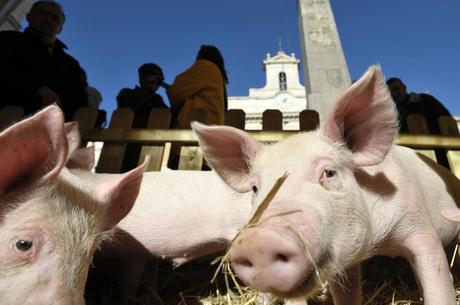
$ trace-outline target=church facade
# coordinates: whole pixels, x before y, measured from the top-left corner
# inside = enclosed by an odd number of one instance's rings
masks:
[[[283,130],[299,130],[299,114],[302,110],[307,109],[307,100],[305,87],[300,83],[299,72],[299,68],[300,60],[296,58],[294,53],[287,55],[281,50],[273,57],[269,52],[263,61],[263,65],[266,76],[266,85],[262,88],[249,88],[249,96],[232,96],[228,97],[228,109],[241,109],[246,113],[245,130],[262,130],[262,115],[265,110],[270,109],[275,109],[280,110],[283,114]]]

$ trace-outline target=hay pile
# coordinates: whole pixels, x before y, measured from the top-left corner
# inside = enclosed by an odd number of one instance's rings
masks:
[[[215,283],[210,283],[217,266],[210,264],[216,257],[207,257],[197,261],[189,263],[175,269],[168,263],[163,260],[160,264],[157,290],[153,289],[148,280],[145,280],[136,299],[124,299],[117,286],[116,280],[108,273],[103,280],[99,282],[100,286],[87,289],[87,305],[203,305],[261,305],[260,301],[255,291],[240,285],[241,293],[231,279],[227,275],[227,283],[224,274],[220,273],[216,279]],[[383,257],[377,257],[370,260],[363,265],[363,300],[365,305],[410,305],[423,304],[416,283],[413,273],[409,265],[405,260],[400,258],[394,259]],[[308,301],[308,305],[334,305],[328,292]],[[460,281],[454,276],[457,289],[457,304],[460,305]],[[98,271],[103,271],[97,265]],[[230,288],[230,293],[227,289],[227,284]]]

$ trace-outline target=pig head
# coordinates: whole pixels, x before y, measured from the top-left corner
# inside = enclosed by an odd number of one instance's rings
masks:
[[[35,115],[12,126],[0,133],[0,161],[2,165],[0,177],[0,295],[2,304],[17,305],[81,305],[85,303],[83,296],[85,283],[89,265],[93,254],[101,241],[109,235],[109,231],[129,212],[136,198],[140,186],[145,165],[123,175],[119,175],[101,185],[95,186],[68,171],[64,166],[75,147],[67,139],[63,115],[58,106],[50,106]]]
[[[420,158],[413,150],[393,145],[397,129],[397,115],[379,67],[373,66],[340,96],[334,108],[319,130],[297,134],[271,145],[264,145],[256,141],[243,131],[226,126],[207,126],[197,123],[192,123],[207,161],[226,183],[238,192],[252,191],[254,212],[277,179],[287,173],[288,177],[257,223],[242,231],[233,242],[230,249],[230,258],[233,269],[244,282],[260,291],[286,298],[303,298],[312,295],[318,287],[328,284],[336,304],[358,305],[362,302],[359,265],[361,261],[374,255],[403,256],[409,260],[419,281],[425,305],[455,304],[455,295],[443,246],[458,239],[459,226],[441,217],[440,209],[455,208],[459,198],[454,189],[460,189],[460,183],[456,178],[433,162]]]

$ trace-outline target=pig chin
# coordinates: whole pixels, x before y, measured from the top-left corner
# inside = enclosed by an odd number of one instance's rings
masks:
[[[271,291],[270,293],[279,298],[286,299],[297,299],[302,298],[307,299],[315,295],[317,291],[318,291],[320,286],[316,279],[316,277],[312,272],[309,277],[305,279],[305,280],[299,287],[294,290],[289,292],[275,291]]]

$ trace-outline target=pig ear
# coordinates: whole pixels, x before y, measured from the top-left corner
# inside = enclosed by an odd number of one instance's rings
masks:
[[[360,166],[368,166],[377,164],[381,162],[389,151],[393,143],[397,130],[397,117],[393,103],[383,77],[379,66],[373,66],[356,82],[347,89],[339,98],[334,108],[326,120],[322,128],[323,133],[333,142],[345,143],[353,154],[353,164]]]
[[[149,164],[150,158],[147,156],[143,164],[132,170],[124,174],[118,175],[114,175],[117,177],[97,187],[97,191],[98,197],[103,199],[106,203],[106,210],[104,224],[105,229],[111,229],[129,213],[133,206],[139,192],[143,176],[143,172]]]
[[[450,221],[457,223],[460,223],[460,209],[456,208],[441,208],[440,211],[441,215]]]
[[[79,126],[78,122],[69,122],[64,124],[68,143],[69,145],[69,155],[70,155],[80,147],[81,136],[80,135]]]
[[[74,151],[73,151],[68,160],[66,164],[66,167],[72,169],[79,169],[90,170],[93,168],[95,160],[95,151],[94,146],[89,146],[91,147],[81,148]]]
[[[0,193],[3,193],[20,181],[22,186],[24,184],[43,185],[59,174],[66,161],[68,153],[68,145],[64,127],[64,118],[62,112],[58,106],[52,105],[39,112],[33,116],[18,123],[13,125],[7,129],[0,133],[0,159],[2,163],[2,167],[0,173]]]
[[[261,148],[262,144],[256,141],[243,131],[229,126],[207,126],[194,121],[191,125],[198,138],[200,146],[208,163],[229,186],[239,192],[247,192],[251,188],[249,183],[248,176],[250,163],[254,158]]]
[[[74,168],[80,169],[91,170],[94,165],[95,159],[95,154],[94,147],[83,148],[79,148],[81,144],[81,137],[78,122],[70,122],[65,124],[65,129],[67,138],[69,145],[69,157],[66,164],[66,167],[71,169]]]

